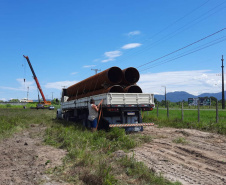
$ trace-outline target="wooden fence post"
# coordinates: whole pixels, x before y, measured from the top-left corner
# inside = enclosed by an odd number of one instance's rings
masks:
[[[167,116],[169,120],[169,103],[167,101]]]
[[[184,120],[184,116],[183,105],[183,101],[181,106],[182,108],[182,123]]]
[[[200,101],[198,99],[198,122],[200,122]]]
[[[159,114],[158,110],[159,106],[159,105],[157,102],[157,118]]]
[[[216,122],[217,124],[219,120],[218,113],[218,99],[216,102]]]

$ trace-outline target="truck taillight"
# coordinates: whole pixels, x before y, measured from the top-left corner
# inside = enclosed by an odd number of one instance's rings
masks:
[[[112,112],[116,112],[119,111],[119,108],[108,108],[107,110]]]
[[[153,109],[153,107],[146,107],[141,109],[143,110],[141,111],[152,111]]]

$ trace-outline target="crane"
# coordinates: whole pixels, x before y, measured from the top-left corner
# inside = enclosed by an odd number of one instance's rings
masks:
[[[43,101],[43,102],[40,103],[43,104],[45,105],[43,106],[47,105],[51,105],[51,101],[46,101],[46,99],[44,95],[40,85],[37,77],[32,66],[28,56],[23,55],[26,59],[31,70],[33,75],[33,77],[36,83],[38,89],[42,97]]]

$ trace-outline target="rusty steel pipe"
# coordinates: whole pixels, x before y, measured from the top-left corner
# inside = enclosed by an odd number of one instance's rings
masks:
[[[140,75],[137,69],[132,67],[128,67],[130,68],[127,68],[123,70],[122,69],[123,74],[123,78],[121,84],[124,85],[131,85],[136,83],[136,81],[137,83],[140,77]]]
[[[123,77],[122,71],[120,68],[116,67],[112,67],[110,68],[105,70],[84,80],[77,83],[67,88],[67,93],[69,97],[72,96],[77,96],[81,94],[85,94],[89,92],[96,91],[96,90],[106,88],[113,85],[119,84],[122,80],[122,75]]]
[[[89,92],[85,94],[81,94],[77,96],[68,97],[70,98],[67,101],[73,100],[85,97],[87,97],[99,94],[108,93],[123,93],[124,91],[123,87],[122,87],[119,85],[115,85],[113,86],[112,86],[106,89],[100,89],[95,91]]]
[[[139,86],[135,85],[130,85],[132,86],[127,86],[124,90],[125,93],[142,93],[142,90]]]

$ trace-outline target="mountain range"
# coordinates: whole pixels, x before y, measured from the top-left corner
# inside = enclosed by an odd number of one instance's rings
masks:
[[[170,101],[171,102],[179,102],[185,100],[183,101],[188,101],[188,98],[192,98],[205,97],[212,97],[210,96],[217,98],[219,100],[223,99],[222,98],[222,94],[221,92],[217,93],[204,93],[197,96],[190,94],[184,91],[177,91],[173,92],[170,92],[166,94],[166,99]],[[154,96],[157,100],[161,102],[163,100],[165,100],[165,95],[154,95]],[[226,94],[226,91],[225,92]]]

